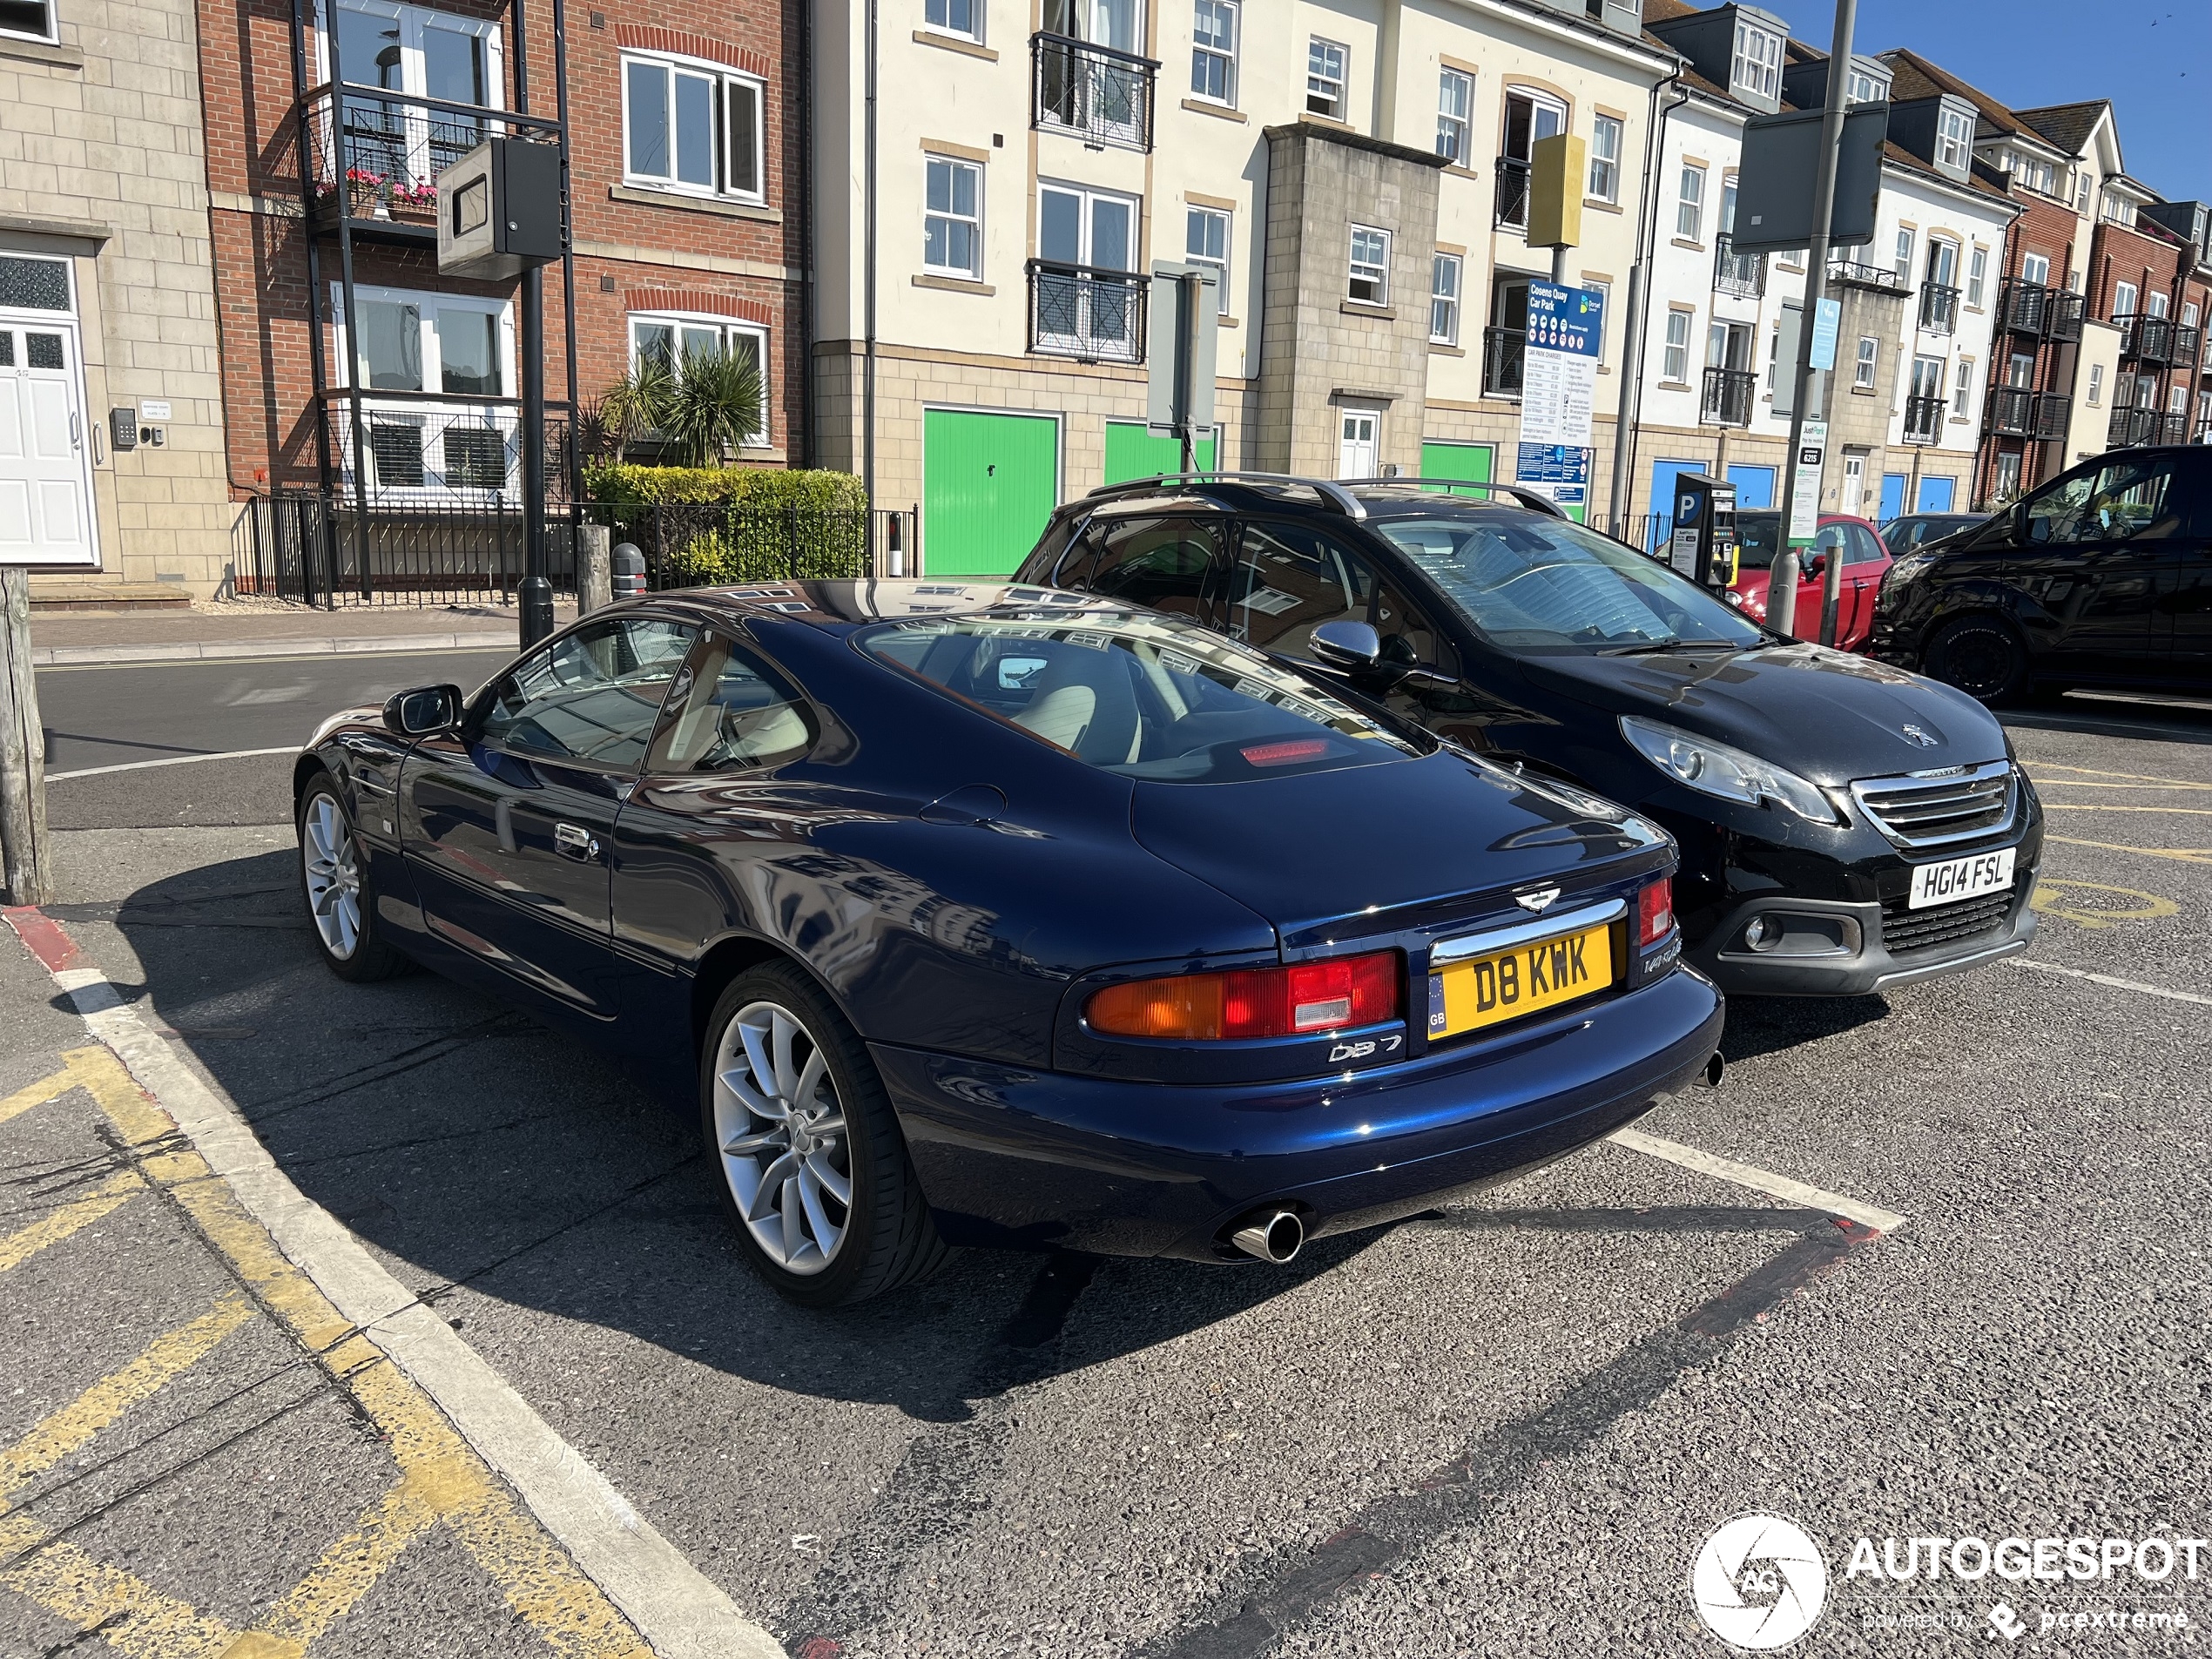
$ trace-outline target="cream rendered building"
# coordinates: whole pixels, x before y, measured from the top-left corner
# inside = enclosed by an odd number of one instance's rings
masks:
[[[1223,272],[1216,408],[1220,433],[1200,463],[1332,473],[1509,476],[1518,426],[1519,339],[1526,280],[1551,275],[1552,251],[1526,246],[1522,168],[1533,139],[1561,129],[1583,136],[1593,155],[1582,246],[1565,253],[1566,280],[1606,286],[1617,304],[1635,250],[1635,198],[1654,88],[1674,67],[1618,0],[1355,0],[1246,15],[1241,0],[905,0],[879,9],[871,215],[867,10],[851,0],[816,11],[817,417],[825,462],[872,475],[878,505],[921,504],[925,569],[941,574],[1011,569],[1060,498],[1177,465],[1176,446],[1146,435],[1142,276],[1157,260],[1210,262]],[[1608,327],[1599,407],[1611,410],[1622,331]],[[870,267],[873,271],[873,442],[869,444]],[[1595,479],[1609,463],[1610,420],[1601,418]]]
[[[230,533],[194,10],[189,0],[17,0],[0,17],[0,397],[10,400],[0,441],[0,561],[34,565],[33,597],[111,597],[114,583],[172,583],[201,595],[216,592],[226,578]]]

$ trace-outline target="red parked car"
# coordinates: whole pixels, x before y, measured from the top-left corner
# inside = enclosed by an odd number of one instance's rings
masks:
[[[1840,554],[1844,562],[1836,642],[1839,649],[1854,651],[1864,647],[1871,632],[1877,594],[1892,558],[1873,523],[1855,516],[1824,514],[1819,518],[1814,547],[1802,556],[1796,623],[1791,631],[1800,639],[1818,639],[1826,563]],[[1741,551],[1737,578],[1732,586],[1747,614],[1764,621],[1767,614],[1770,570],[1780,542],[1782,518],[1778,510],[1738,512],[1737,521]]]

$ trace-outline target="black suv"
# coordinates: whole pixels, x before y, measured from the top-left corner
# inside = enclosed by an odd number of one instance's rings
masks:
[[[2212,448],[2192,446],[2118,450],[2079,464],[1993,516],[1982,528],[1898,557],[1880,588],[1871,651],[1885,661],[1920,670],[1991,704],[2067,685],[2146,686],[2201,691],[2212,686]]]
[[[1854,995],[1962,969],[2025,949],[2035,923],[2027,902],[2042,840],[2040,805],[1994,718],[1962,693],[1867,659],[1785,639],[1638,550],[1565,520],[1548,502],[1502,487],[1469,486],[1488,500],[1395,480],[1350,484],[1244,474],[1208,474],[1113,485],[1057,509],[1016,581],[1101,592],[1186,616],[1320,672],[1473,752],[1584,786],[1663,824],[1682,843],[1676,900],[1690,959],[1731,994]]]

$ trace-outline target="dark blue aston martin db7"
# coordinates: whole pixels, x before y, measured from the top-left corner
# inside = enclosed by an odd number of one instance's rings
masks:
[[[431,686],[326,722],[296,768],[304,895],[326,960],[347,979],[374,980],[417,960],[592,1036],[698,1116],[737,1233],[769,1280],[802,1303],[847,1303],[918,1277],[968,1242],[1211,1259],[1287,1258],[1305,1237],[1380,1224],[1566,1152],[1623,1124],[1709,1069],[1722,1021],[1719,994],[1679,962],[1665,834],[1606,802],[1491,766],[1207,630],[1123,603],[1039,589],[907,583],[813,583],[665,595],[592,614],[472,694]]]

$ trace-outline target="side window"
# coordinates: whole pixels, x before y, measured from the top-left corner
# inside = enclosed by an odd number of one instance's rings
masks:
[[[1313,626],[1334,619],[1367,620],[1370,597],[1365,567],[1330,539],[1303,524],[1291,523],[1248,522],[1240,526],[1230,583],[1227,632],[1257,648],[1305,657]]]
[[[483,743],[528,758],[577,762],[624,771],[636,771],[642,764],[664,699],[691,649],[694,631],[679,624],[627,617],[578,629],[529,658],[496,685],[475,735]]]
[[[1202,519],[1145,517],[1110,522],[1102,534],[1095,525],[1092,537],[1102,543],[1083,586],[1102,596],[1118,598],[1199,621],[1204,621],[1219,534],[1217,523]]]
[[[1818,527],[1814,539],[1813,549],[1817,554],[1832,556],[1838,554],[1846,545],[1845,527],[1838,524],[1829,524]]]
[[[657,773],[728,772],[756,770],[799,758],[812,747],[819,731],[813,713],[799,693],[772,669],[722,635],[710,635],[696,675],[687,680],[675,711],[655,745],[650,769]]]
[[[1883,556],[1882,547],[1873,532],[1863,525],[1853,524],[1846,527],[1849,550],[1847,564],[1856,566],[1868,566],[1880,563]]]
[[[2183,491],[2171,461],[2135,459],[2115,461],[2065,480],[2030,498],[2027,505],[2025,528],[2030,543],[2073,543],[2172,537],[2181,533]]]
[[[1421,666],[1455,677],[1459,671],[1458,658],[1447,637],[1420,607],[1406,597],[1401,584],[1385,577],[1375,581],[1371,620],[1380,637],[1383,661],[1406,666]]]

